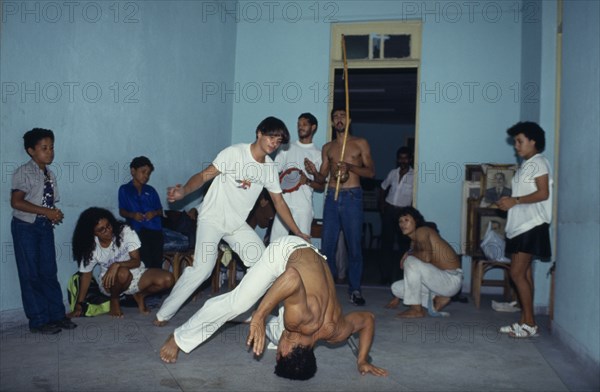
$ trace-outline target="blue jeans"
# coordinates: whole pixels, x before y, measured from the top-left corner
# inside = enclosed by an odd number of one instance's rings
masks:
[[[20,284],[23,307],[31,328],[37,328],[49,322],[61,320],[65,317],[65,309],[60,285],[57,278],[56,252],[55,248],[53,226],[49,219],[37,217],[34,223],[28,223],[16,218],[12,218],[11,227],[15,256]]]
[[[349,292],[356,290],[360,291],[363,266],[362,251],[361,243],[362,239],[363,213],[363,201],[362,188],[358,188],[340,189],[337,202],[334,200],[335,190],[328,191],[325,203],[323,219],[322,247],[332,274],[334,278],[337,277],[336,254],[338,238],[340,229],[343,230],[348,249],[348,272]]]

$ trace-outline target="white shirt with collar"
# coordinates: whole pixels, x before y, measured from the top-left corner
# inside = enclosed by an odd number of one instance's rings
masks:
[[[396,168],[390,171],[385,180],[381,184],[381,188],[384,190],[391,187],[385,200],[388,203],[397,207],[404,207],[412,205],[413,190],[414,171],[411,166],[407,173],[400,180],[400,168]]]

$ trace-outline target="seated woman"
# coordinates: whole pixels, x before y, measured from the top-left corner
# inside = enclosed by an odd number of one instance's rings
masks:
[[[73,235],[72,246],[74,259],[79,263],[79,270],[82,274],[80,282],[80,289],[75,309],[69,317],[80,317],[82,310],[81,302],[83,302],[88,291],[94,267],[100,264],[100,290],[106,295],[110,297],[110,316],[115,317],[124,317],[119,303],[120,294],[128,294],[133,296],[141,313],[150,314],[144,303],[145,296],[169,289],[174,285],[174,277],[170,272],[159,269],[147,269],[141,260],[139,251],[141,244],[137,234],[125,223],[117,220],[111,212],[101,208],[93,207],[84,211],[79,218]]]

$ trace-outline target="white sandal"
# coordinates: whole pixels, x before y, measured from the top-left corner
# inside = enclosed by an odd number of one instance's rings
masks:
[[[517,323],[513,323],[512,325],[503,326],[499,328],[499,333],[501,333],[508,334],[513,332],[519,328],[521,326]]]
[[[511,332],[510,331],[510,336],[514,338],[528,338],[537,336],[538,327],[536,326],[530,326],[526,324],[521,324]]]

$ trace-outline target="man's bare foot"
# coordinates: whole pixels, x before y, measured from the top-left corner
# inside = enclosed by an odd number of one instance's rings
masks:
[[[386,306],[385,304],[385,308],[389,309],[393,309],[397,307],[399,305],[400,301],[400,299],[396,297],[395,296]]]
[[[162,347],[160,351],[160,356],[162,361],[166,363],[175,363],[177,359],[178,354],[180,350],[175,341],[173,333],[171,334],[166,341]]]
[[[448,305],[451,300],[451,298],[438,295],[433,298],[434,311],[438,312],[442,310],[442,309]]]
[[[133,297],[137,304],[140,312],[141,313],[145,315],[150,314],[150,310],[145,306],[144,298],[146,297],[144,295],[138,292],[139,293],[133,294]]]
[[[114,318],[122,318],[125,316],[124,315],[121,310],[119,302],[119,298],[111,298],[110,301],[110,308],[109,315]]]
[[[154,325],[158,327],[162,327],[166,325],[168,322],[168,320],[164,320],[162,321],[155,318],[153,322]]]
[[[425,311],[421,306],[417,307],[412,306],[407,310],[398,314],[397,317],[400,318],[422,318],[426,316],[426,312]]]

